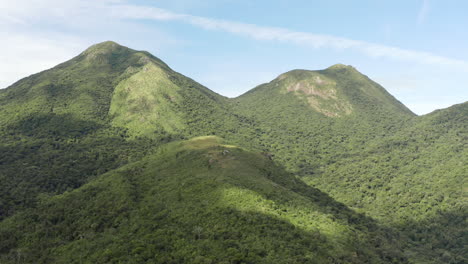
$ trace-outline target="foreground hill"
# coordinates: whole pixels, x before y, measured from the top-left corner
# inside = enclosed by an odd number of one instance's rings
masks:
[[[396,237],[377,226],[371,219],[355,213],[318,190],[307,186],[279,167],[266,157],[231,145],[223,145],[217,137],[202,137],[188,141],[171,143],[143,160],[107,173],[78,189],[55,197],[43,197],[37,208],[17,215],[0,223],[0,259],[2,263],[121,263],[341,263],[404,263],[405,259],[394,241]]]

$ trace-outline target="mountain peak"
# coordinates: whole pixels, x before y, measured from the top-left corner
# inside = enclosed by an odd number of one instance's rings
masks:
[[[356,73],[360,75],[364,75],[356,69],[356,68],[351,65],[347,65],[339,63],[337,64],[335,64],[325,69],[324,71],[342,73]]]
[[[127,54],[132,51],[131,49],[112,41],[107,41],[99,43],[98,43],[91,46],[82,53],[82,55],[86,56],[86,58],[91,60],[98,59],[102,57],[106,57],[113,54]]]
[[[339,63],[335,64],[327,68],[328,69],[344,69],[342,68],[349,69],[354,69],[354,67],[350,65],[340,64],[342,63]]]
[[[118,48],[127,48],[113,41],[105,41],[103,42],[98,43],[91,45],[87,50],[86,48],[85,52],[89,51],[87,52],[98,50],[104,51],[105,50],[110,51],[114,50]]]
[[[304,78],[308,77],[312,75],[316,75],[323,71],[345,71],[349,70],[354,72],[361,73],[352,66],[339,63],[331,66],[323,70],[314,70],[298,69],[294,69],[279,75],[276,79],[277,80],[282,80],[289,77],[299,78]]]

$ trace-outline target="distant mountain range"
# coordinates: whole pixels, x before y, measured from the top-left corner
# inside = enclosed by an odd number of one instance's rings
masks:
[[[133,50],[109,41],[92,46],[76,57],[53,68],[25,78],[0,92],[0,263],[390,263],[467,263],[468,258],[465,248],[468,243],[466,185],[468,170],[468,102],[418,117],[380,86],[351,66],[338,64],[319,71],[293,70],[236,98],[226,98],[173,70],[166,64],[147,52]]]

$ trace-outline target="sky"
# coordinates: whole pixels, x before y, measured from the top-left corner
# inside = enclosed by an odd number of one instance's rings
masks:
[[[110,40],[137,50],[146,50],[163,60],[173,69],[193,79],[220,94],[230,97],[235,97],[292,69],[320,70],[337,63],[350,65],[380,84],[415,113],[420,115],[468,101],[468,18],[468,0],[354,0],[329,0],[325,1],[305,0],[152,0],[13,0],[0,0],[0,88],[5,88],[22,78],[52,67],[77,55],[93,44]]]

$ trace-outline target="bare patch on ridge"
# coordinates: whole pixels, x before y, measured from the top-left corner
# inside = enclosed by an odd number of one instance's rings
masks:
[[[336,117],[352,114],[352,108],[351,104],[339,96],[336,89],[336,84],[333,80],[328,80],[318,75],[316,75],[311,78],[291,83],[285,88],[288,93],[292,92],[299,97],[305,98],[310,106],[315,110],[329,117]],[[286,78],[284,77],[279,80],[283,80]]]

